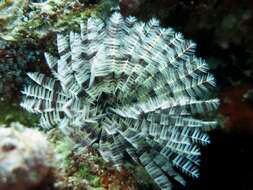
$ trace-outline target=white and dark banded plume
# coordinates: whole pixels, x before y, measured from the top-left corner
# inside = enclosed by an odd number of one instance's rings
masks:
[[[135,162],[142,165],[161,189],[167,190],[172,189],[173,184],[170,179],[173,179],[183,185],[187,184],[182,174],[183,173],[196,179],[199,175],[200,155],[200,146],[209,144],[210,140],[206,131],[216,127],[216,122],[210,119],[211,113],[215,112],[219,104],[219,100],[213,96],[212,90],[216,87],[213,75],[209,73],[208,66],[204,61],[194,55],[196,44],[189,40],[184,39],[183,35],[176,32],[171,28],[161,28],[157,19],[152,19],[146,23],[140,22],[134,17],[123,17],[119,12],[115,12],[105,22],[94,16],[90,17],[87,22],[81,23],[81,33],[72,32],[68,35],[58,33],[57,42],[59,56],[55,57],[46,53],[45,58],[52,73],[51,77],[38,73],[27,73],[34,82],[32,85],[26,86],[22,92],[24,96],[24,100],[21,104],[26,110],[41,115],[40,125],[46,129],[57,126],[64,134],[77,143],[87,146],[96,145],[97,150],[105,160],[111,162],[118,168],[122,166],[127,154]]]

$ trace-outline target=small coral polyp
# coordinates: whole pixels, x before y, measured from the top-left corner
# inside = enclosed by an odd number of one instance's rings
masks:
[[[26,86],[22,92],[25,100],[20,104],[27,110],[41,115],[40,123],[43,128],[48,129],[56,126],[65,134],[77,143],[88,146],[94,146],[105,160],[113,163],[119,169],[126,159],[126,155],[138,164],[142,165],[161,189],[172,189],[170,178],[185,186],[186,182],[181,172],[195,178],[199,177],[200,151],[199,146],[210,143],[208,135],[205,131],[216,126],[216,121],[208,119],[208,114],[217,110],[219,100],[213,96],[211,92],[215,87],[215,83],[213,75],[209,73],[207,64],[201,59],[194,56],[196,45],[192,41],[184,39],[183,35],[170,28],[160,28],[158,20],[152,19],[146,23],[140,22],[134,17],[123,18],[119,12],[114,12],[110,18],[105,22],[95,17],[90,17],[86,24],[81,24],[81,33],[72,32],[68,35],[58,33],[57,40],[59,58],[55,57],[46,53],[45,57],[48,65],[52,72],[52,78],[40,73],[29,73],[28,76],[35,82],[31,85]]]

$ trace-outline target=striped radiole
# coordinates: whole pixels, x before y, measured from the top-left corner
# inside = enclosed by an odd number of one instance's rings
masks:
[[[199,146],[209,144],[210,140],[206,130],[216,127],[216,121],[210,120],[211,113],[216,112],[219,102],[212,92],[215,87],[215,81],[213,75],[209,73],[208,66],[203,59],[194,56],[196,45],[193,41],[183,39],[183,35],[170,28],[161,28],[157,19],[152,19],[146,23],[140,22],[134,17],[123,17],[119,12],[114,12],[105,22],[94,16],[89,18],[86,23],[81,23],[81,33],[72,32],[68,35],[58,33],[57,38],[58,57],[45,53],[46,61],[52,73],[52,77],[39,73],[27,73],[34,83],[23,88],[24,101],[20,105],[27,110],[41,115],[40,125],[46,129],[57,127],[72,140],[86,146],[97,144],[97,150],[105,160],[113,163],[119,169],[124,163],[125,156],[129,155],[135,162],[142,165],[157,184],[159,188],[168,190],[173,188],[171,178],[183,185],[187,184],[182,174],[183,173],[196,179],[199,175],[200,155],[201,154]]]

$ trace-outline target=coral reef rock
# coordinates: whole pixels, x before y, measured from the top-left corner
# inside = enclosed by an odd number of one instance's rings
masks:
[[[13,36],[9,35],[3,35],[6,33],[3,31],[7,31],[10,32],[11,29],[13,32],[14,33],[16,29],[15,26],[18,25],[19,22],[21,22],[23,15],[25,11],[28,7],[29,1],[27,0],[5,0],[1,2],[0,3],[0,13],[1,11],[0,18],[0,38],[2,38],[6,40],[13,40]]]
[[[37,70],[41,69],[40,65],[40,57],[43,58],[43,53],[40,53],[40,49],[37,46],[26,43],[15,45],[11,45],[0,40],[0,97],[0,101],[6,101],[10,102],[10,100],[16,100],[19,95],[18,90],[19,92],[20,87],[24,81],[25,77],[24,77],[27,70]]]
[[[78,28],[80,22],[93,12],[95,14],[97,14],[109,12],[110,8],[114,3],[110,0],[102,1],[97,5],[95,1],[61,0],[39,0],[35,1],[21,0],[13,1],[15,0],[7,0],[0,4],[0,9],[1,13],[0,18],[0,38],[9,41],[21,41],[25,39],[25,38],[40,39],[46,36],[52,32],[52,31],[56,32],[62,31],[69,27],[74,28]]]
[[[210,119],[211,114],[217,110],[219,100],[211,93],[215,86],[214,76],[209,73],[207,64],[201,59],[194,56],[196,44],[189,40],[185,40],[183,36],[170,28],[161,28],[157,19],[152,19],[146,23],[138,22],[134,16],[125,18],[116,11],[105,22],[96,17],[90,17],[86,24],[81,24],[81,33],[72,32],[68,35],[59,34],[57,40],[59,59],[49,54],[45,54],[48,65],[52,72],[53,78],[40,73],[28,73],[28,76],[35,82],[23,88],[24,100],[21,105],[30,112],[41,114],[41,126],[46,129],[58,126],[64,134],[77,143],[96,148],[105,160],[113,163],[116,168],[120,168],[126,159],[130,157],[134,161],[142,165],[161,189],[172,189],[171,177],[180,184],[186,185],[186,180],[181,173],[182,172],[194,178],[199,177],[200,151],[199,145],[205,145],[210,142],[209,137],[205,130],[215,127],[217,122]]]
[[[46,138],[39,132],[37,130],[21,128],[20,129],[10,128],[5,128],[1,127],[0,130],[0,190],[25,190],[37,187],[41,184],[45,182],[50,174],[53,170],[52,162],[53,164],[54,154],[50,148]]]

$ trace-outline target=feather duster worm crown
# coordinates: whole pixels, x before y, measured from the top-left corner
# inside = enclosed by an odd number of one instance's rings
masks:
[[[187,184],[181,173],[185,173],[194,178],[199,176],[198,166],[200,153],[199,146],[209,144],[209,138],[205,130],[216,126],[216,121],[202,120],[200,116],[215,111],[218,106],[218,99],[212,97],[209,92],[215,85],[214,77],[208,73],[208,67],[203,60],[194,56],[195,44],[191,41],[184,39],[182,35],[169,28],[165,29],[160,27],[158,20],[152,19],[147,23],[138,22],[134,17],[123,18],[120,13],[116,12],[105,22],[95,17],[90,17],[86,24],[81,24],[81,34],[72,32],[68,35],[58,34],[57,39],[59,58],[54,57],[46,53],[45,57],[52,74],[52,78],[40,73],[27,73],[35,83],[25,87],[23,91],[24,101],[20,104],[27,110],[41,115],[40,125],[44,128],[59,127],[61,131],[76,142],[86,146],[94,145],[105,160],[111,162],[119,169],[128,154],[135,162],[142,165],[161,189],[172,189],[172,182],[168,179],[172,178],[183,185]]]

